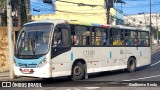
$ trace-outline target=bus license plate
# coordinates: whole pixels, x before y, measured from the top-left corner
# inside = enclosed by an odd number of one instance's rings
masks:
[[[30,73],[30,70],[28,69],[22,69],[22,72],[25,73]]]

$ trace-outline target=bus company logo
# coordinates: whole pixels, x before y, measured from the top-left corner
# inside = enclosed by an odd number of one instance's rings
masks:
[[[11,82],[2,82],[2,87],[11,87]]]

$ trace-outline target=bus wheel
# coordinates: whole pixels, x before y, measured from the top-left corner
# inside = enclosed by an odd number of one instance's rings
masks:
[[[79,62],[75,64],[72,69],[72,74],[71,78],[73,81],[78,80],[84,79],[83,78],[85,74],[85,70],[84,65],[80,62]]]
[[[136,62],[134,58],[132,57],[130,57],[127,64],[127,68],[128,72],[134,72],[136,69]]]

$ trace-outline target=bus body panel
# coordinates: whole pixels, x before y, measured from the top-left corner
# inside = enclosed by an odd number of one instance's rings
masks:
[[[85,60],[87,67],[87,73],[91,73],[98,72],[114,70],[123,69],[127,68],[127,62],[130,57],[133,56],[136,58],[137,63],[137,67],[138,67],[150,64],[150,60],[152,59],[149,59],[150,55],[150,53],[144,53],[146,57],[147,55],[145,62],[143,58],[140,58],[140,50],[150,50],[150,48],[148,47],[140,47],[139,46],[138,51],[136,47],[127,47],[127,50],[126,47],[91,47],[93,48],[87,47],[72,47],[71,50],[65,53],[59,55],[52,59],[52,68],[54,68],[54,70],[52,70],[52,77],[65,76],[71,75],[72,66],[75,60],[80,59],[81,59]],[[114,54],[111,55],[110,52],[113,52]],[[123,49],[123,55],[122,53],[121,49],[122,51]],[[115,52],[116,52],[118,53],[115,54]],[[143,51],[142,52],[143,54]]]

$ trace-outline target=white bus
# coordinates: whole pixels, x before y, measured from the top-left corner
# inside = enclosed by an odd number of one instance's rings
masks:
[[[126,69],[130,72],[135,72],[136,68],[142,66],[147,65],[151,63],[150,40],[150,34],[148,29],[144,30],[136,28],[130,27],[119,26],[103,25],[94,23],[90,23],[75,21],[73,20],[69,21],[57,19],[53,20],[46,20],[36,21],[25,24],[19,34],[16,46],[15,53],[14,61],[15,63],[14,68],[14,72],[16,76],[24,76],[46,78],[50,78],[64,76],[71,76],[72,80],[79,80],[87,77],[88,73],[100,72],[114,70],[122,69]]]

